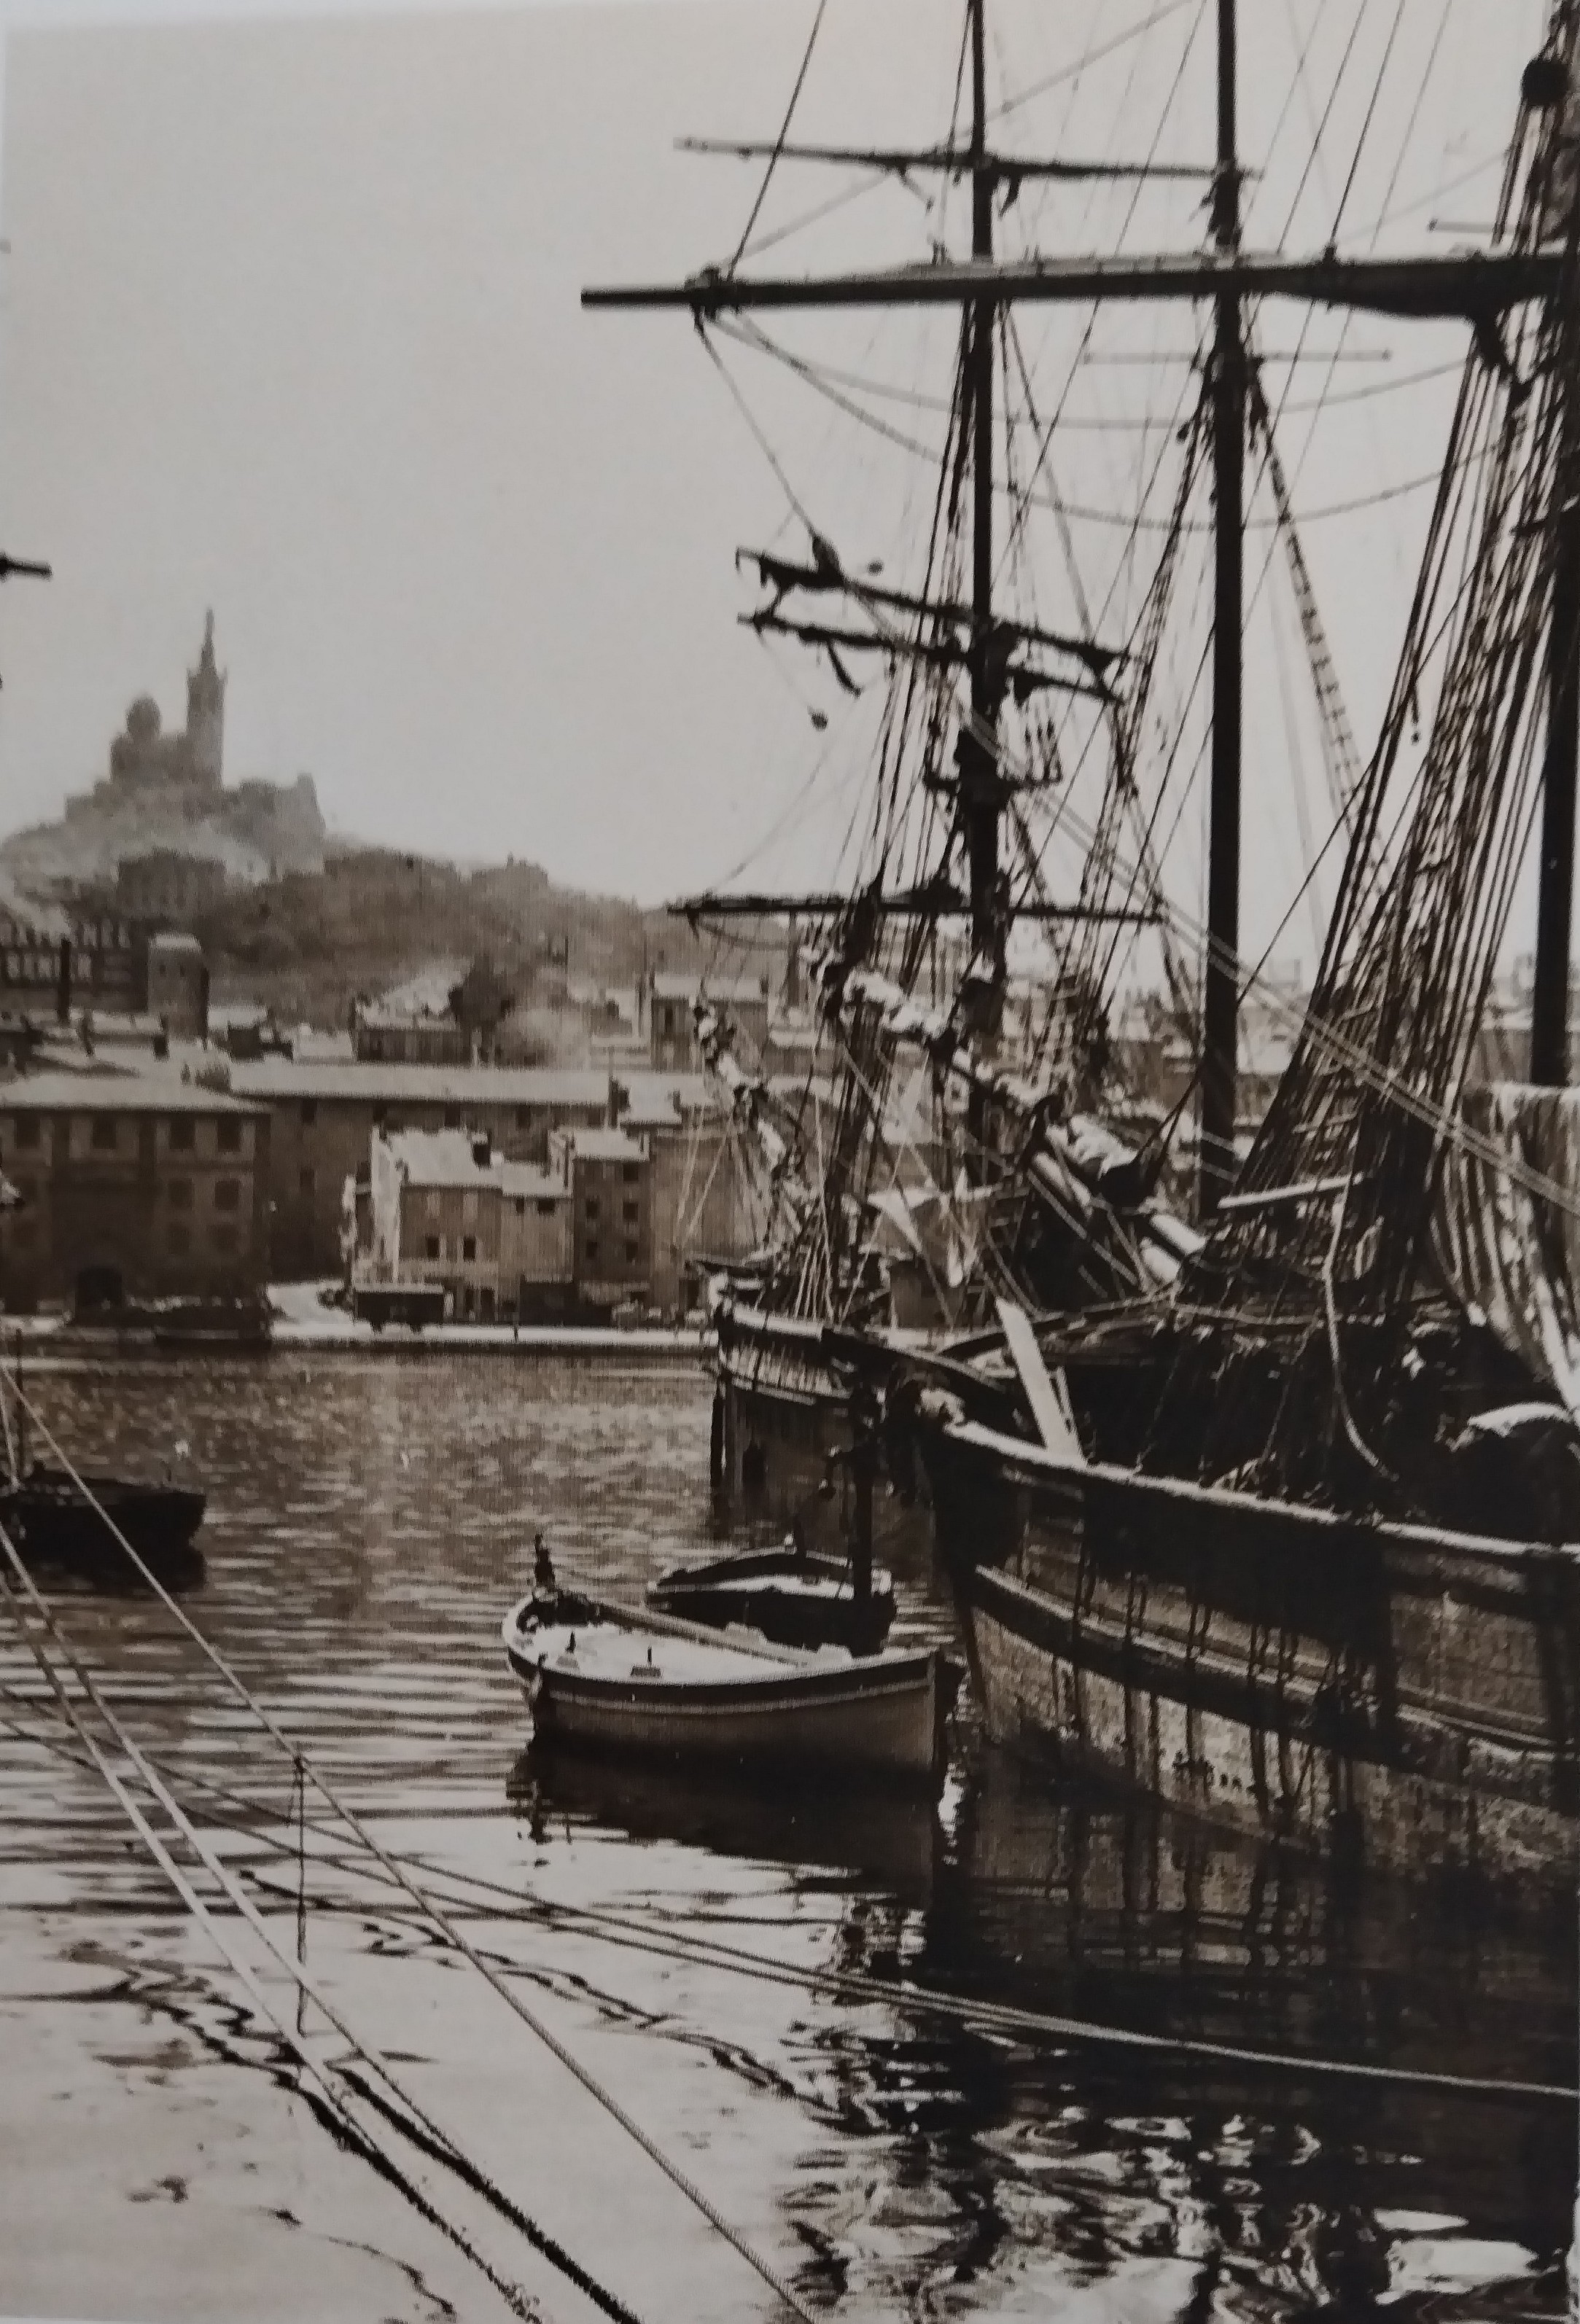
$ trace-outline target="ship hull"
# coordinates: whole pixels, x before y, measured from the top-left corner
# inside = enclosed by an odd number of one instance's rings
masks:
[[[923,1435],[940,1552],[950,1578],[989,1734],[1012,1749],[1104,1775],[1195,1815],[1266,1838],[1408,1870],[1448,1868],[1572,1883],[1576,1874],[1576,1738],[1580,1711],[1580,1552],[1396,1525],[1348,1523],[1328,1514],[1061,1458],[979,1426],[947,1425]]]

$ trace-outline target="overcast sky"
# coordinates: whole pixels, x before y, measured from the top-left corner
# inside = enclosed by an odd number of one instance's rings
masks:
[[[45,816],[99,775],[129,699],[149,688],[173,721],[209,604],[230,674],[227,775],[313,773],[328,819],[343,831],[470,858],[531,855],[564,880],[656,899],[733,871],[810,879],[840,813],[842,694],[827,669],[770,657],[735,622],[752,596],[732,566],[736,545],[773,537],[787,517],[783,489],[686,318],[583,316],[584,281],[679,276],[734,249],[756,184],[750,169],[674,153],[683,133],[773,134],[813,17],[811,0],[574,0],[487,8],[193,5],[38,0],[7,11],[0,263],[0,474],[4,547],[54,561],[49,587],[11,583],[0,602],[0,772],[10,824]],[[1344,226],[1390,217],[1382,245],[1485,218],[1540,0],[1407,0]],[[1427,496],[1406,491],[1347,528],[1323,506],[1428,473],[1443,438],[1451,380],[1355,404],[1355,430],[1299,478],[1335,642],[1365,746],[1397,643]],[[1167,25],[1071,82],[1070,62],[1150,14],[1150,0],[996,1],[995,94],[1063,74],[1049,97],[1001,125],[1004,139],[1112,153],[1150,134],[1171,76],[1186,75],[1175,158],[1208,157],[1211,42],[1185,42],[1202,0],[1178,0]],[[952,0],[832,0],[797,124],[806,135],[938,136],[947,125],[960,14]],[[892,553],[918,468],[749,355],[730,364],[799,493],[850,554]],[[1245,11],[1244,150],[1268,171],[1256,239],[1265,244],[1355,14],[1355,0]],[[859,315],[818,343],[859,371],[947,385],[947,332]],[[773,254],[784,266],[902,252],[893,197],[880,195]],[[1074,503],[1126,505],[1113,438],[1072,435],[1060,481]],[[1372,8],[1334,122],[1358,129],[1391,20],[1395,5]],[[1455,354],[1456,337],[1363,328],[1348,347],[1409,372]],[[1178,244],[1200,233],[1197,190],[1171,187],[1130,235]],[[1286,881],[1292,840],[1271,809],[1247,870],[1252,891]],[[1296,232],[1317,240],[1341,192],[1325,158]],[[805,174],[776,187],[761,225],[787,219],[827,190]],[[1131,376],[1116,368],[1086,380],[1087,427]],[[1291,97],[1295,33],[1308,44],[1309,81]],[[936,439],[925,405],[892,417]],[[1177,348],[1194,343],[1189,314],[1166,321]],[[1287,312],[1267,327],[1292,345],[1300,318]]]

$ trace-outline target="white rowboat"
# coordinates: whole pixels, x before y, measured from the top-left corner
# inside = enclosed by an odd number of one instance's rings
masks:
[[[574,1621],[541,1599],[528,1598],[511,1610],[501,1632],[508,1661],[526,1689],[537,1735],[608,1749],[715,1762],[790,1778],[813,1770],[941,1784],[945,1763],[945,1725],[960,1674],[936,1649],[852,1657],[835,1648],[806,1655],[731,1634],[707,1634],[677,1623],[653,1623],[600,1601],[577,1599]]]

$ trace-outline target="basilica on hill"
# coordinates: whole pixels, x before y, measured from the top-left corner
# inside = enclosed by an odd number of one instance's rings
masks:
[[[224,713],[226,677],[217,669],[214,643],[214,615],[208,611],[198,665],[188,672],[187,719],[183,733],[165,734],[159,708],[152,695],[140,696],[128,709],[124,731],[111,742],[109,759],[111,785],[134,788],[168,785],[194,786],[212,795],[222,788]]]
[[[88,790],[68,797],[61,822],[15,834],[0,850],[8,870],[54,892],[65,886],[119,880],[122,867],[152,856],[185,858],[208,870],[210,881],[252,883],[282,872],[322,870],[327,833],[311,776],[303,773],[291,784],[254,779],[226,785],[224,761],[226,674],[217,664],[214,614],[208,612],[196,663],[188,669],[185,726],[167,731],[152,695],[139,695],[108,748],[108,773]]]

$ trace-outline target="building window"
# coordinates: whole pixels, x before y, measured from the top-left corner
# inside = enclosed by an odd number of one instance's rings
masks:
[[[463,1262],[475,1262],[476,1256],[476,1238],[471,1235],[463,1237],[462,1247]]]
[[[444,1109],[443,1126],[447,1129],[458,1129],[461,1125],[461,1111],[459,1106],[448,1106]]]
[[[596,1263],[598,1258],[599,1247],[596,1238],[587,1240],[585,1247],[587,1259],[589,1262]]]
[[[623,1206],[623,1215],[624,1223],[628,1225],[636,1225],[639,1218],[639,1205],[635,1201],[626,1200]]]
[[[240,1209],[241,1183],[234,1178],[219,1178],[214,1184],[214,1206],[217,1211],[232,1213]]]
[[[223,1117],[217,1122],[217,1149],[223,1153],[235,1153],[241,1151],[242,1139],[242,1123],[233,1117]]]
[[[15,1144],[20,1148],[35,1148],[41,1144],[41,1125],[39,1117],[26,1115],[17,1118],[15,1125]]]
[[[115,1151],[117,1144],[117,1123],[113,1116],[95,1116],[91,1120],[90,1143],[94,1150]]]
[[[303,1167],[299,1174],[299,1192],[305,1196],[310,1196],[314,1193],[315,1173],[311,1167]]]
[[[171,1255],[181,1256],[190,1250],[190,1229],[185,1223],[172,1223],[167,1231],[167,1247]]]
[[[169,1143],[171,1150],[190,1151],[195,1148],[195,1123],[190,1118],[181,1117],[171,1120],[169,1130]]]
[[[599,1217],[599,1203],[596,1197],[587,1197],[584,1204],[584,1213],[586,1221],[589,1223],[596,1222]]]
[[[441,1256],[440,1238],[437,1235],[430,1234],[425,1238],[425,1257],[431,1261],[438,1261]]]
[[[475,1188],[463,1191],[462,1199],[462,1218],[466,1223],[475,1223],[477,1218],[478,1202],[477,1193]]]
[[[537,1215],[541,1218],[550,1218],[554,1215],[556,1205],[552,1200],[545,1198],[537,1200],[536,1206]]]
[[[524,1131],[531,1127],[531,1110],[525,1106],[518,1106],[515,1110],[515,1126],[518,1131]]]
[[[174,1210],[190,1210],[193,1205],[193,1185],[189,1178],[174,1178],[168,1185],[168,1198],[170,1205]]]
[[[300,1115],[301,1125],[310,1128],[316,1120],[317,1108],[316,1100],[312,1098],[305,1098],[300,1102]]]
[[[636,1240],[627,1239],[624,1247],[626,1264],[635,1264],[639,1257],[639,1247]]]
[[[516,1217],[524,1217],[525,1210],[525,1200],[522,1197],[515,1197],[513,1205]]]
[[[638,1181],[640,1166],[636,1163],[628,1161],[623,1165],[622,1174],[624,1182],[628,1185],[634,1184]]]
[[[438,1189],[430,1187],[425,1190],[423,1199],[424,1215],[430,1219],[437,1218],[440,1213],[440,1196]]]
[[[373,1111],[373,1123],[375,1128],[382,1128],[385,1125],[386,1107],[383,1102],[375,1105]]]
[[[217,1226],[213,1231],[213,1245],[216,1250],[224,1253],[234,1252],[237,1246],[237,1230],[234,1224],[225,1223]]]

